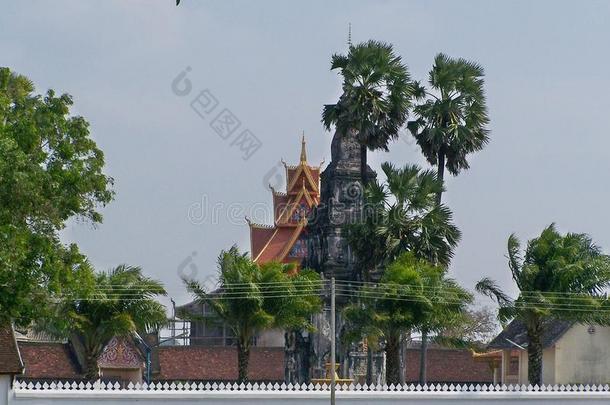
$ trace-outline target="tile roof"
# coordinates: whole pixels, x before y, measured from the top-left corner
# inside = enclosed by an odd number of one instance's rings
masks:
[[[204,380],[227,381],[236,380],[238,376],[237,359],[237,352],[235,347],[173,346],[162,347],[154,349],[158,351],[159,361],[159,373],[154,377],[159,380]],[[249,381],[284,381],[284,348],[267,348],[253,347],[251,351],[249,366]]]
[[[0,326],[0,374],[20,374],[23,369],[23,364],[15,338],[14,331],[12,325],[7,325],[5,326]]]
[[[25,369],[24,376],[30,378],[78,378],[82,377],[78,365],[68,343],[38,342],[20,341],[18,343],[25,365]]]
[[[489,343],[488,349],[514,349],[516,344],[525,348],[528,344],[527,327],[521,320],[513,320],[500,334]],[[559,320],[552,319],[545,322],[543,327],[542,342],[543,349],[549,347],[555,344],[564,333],[571,328],[574,323],[573,321]]]

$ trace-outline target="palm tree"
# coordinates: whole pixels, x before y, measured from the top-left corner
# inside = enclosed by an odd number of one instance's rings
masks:
[[[388,265],[379,283],[375,284],[368,284],[361,288],[359,294],[360,300],[346,307],[344,313],[349,325],[347,339],[352,340],[366,338],[374,342],[383,339],[386,356],[386,379],[388,384],[398,384],[400,380],[400,336],[407,331],[431,321],[431,317],[433,313],[438,317],[441,311],[439,302],[433,302],[437,298],[429,294],[429,288],[426,284],[433,279],[443,278],[445,269],[431,264],[427,260],[418,259],[414,254],[409,252],[401,255]],[[450,309],[449,305],[444,309]]]
[[[453,251],[460,239],[461,233],[452,220],[452,212],[445,206],[436,204],[435,196],[443,190],[443,185],[433,170],[423,170],[415,165],[407,165],[403,168],[397,168],[389,163],[383,163],[382,168],[387,180],[385,184],[371,183],[367,195],[367,202],[374,206],[383,204],[383,211],[375,231],[381,238],[385,247],[385,261],[392,261],[404,252],[411,251],[418,257],[441,266],[448,266],[453,256]]]
[[[398,132],[406,120],[414,88],[407,70],[400,57],[395,55],[392,45],[372,40],[349,47],[347,55],[336,54],[332,56],[331,70],[339,69],[343,77],[342,94],[337,103],[323,106],[322,122],[329,131],[334,124],[340,136],[356,137],[361,146],[361,173],[363,186],[368,182],[367,169],[367,149],[374,150],[378,149],[387,150],[388,142],[398,136]]]
[[[289,329],[314,329],[309,318],[321,309],[321,300],[319,296],[320,278],[318,274],[310,270],[295,271],[294,265],[271,262],[259,265],[253,262],[246,253],[240,253],[237,247],[233,246],[227,251],[222,251],[218,257],[219,279],[220,288],[214,291],[206,291],[202,285],[193,280],[185,280],[188,289],[200,302],[208,304],[231,329],[237,338],[238,368],[238,382],[247,381],[250,352],[253,340],[260,332],[275,327]]]
[[[69,330],[73,338],[80,341],[84,349],[86,368],[86,378],[95,379],[99,376],[97,361],[107,343],[115,336],[127,336],[135,332],[146,333],[157,330],[165,324],[167,319],[165,309],[155,298],[167,294],[160,282],[144,276],[140,267],[120,265],[110,271],[96,274],[94,292],[88,298],[69,301],[64,309],[66,318],[70,320]]]
[[[424,101],[413,109],[417,119],[408,123],[408,127],[429,163],[437,167],[439,180],[443,181],[445,168],[453,175],[457,175],[461,170],[470,168],[466,155],[482,149],[489,141],[486,125],[489,121],[483,87],[483,68],[476,63],[461,59],[453,59],[441,53],[436,56],[433,68],[430,72],[428,81],[431,91],[418,86],[415,92],[416,96]],[[442,189],[437,196],[437,201],[441,203]]]
[[[373,281],[371,275],[378,273],[379,268],[394,260],[406,252],[411,252],[417,257],[444,267],[448,266],[461,235],[459,229],[453,224],[451,211],[445,206],[436,202],[436,195],[443,189],[443,185],[433,170],[422,170],[414,165],[408,165],[403,168],[397,168],[389,163],[383,163],[382,168],[387,180],[385,184],[374,182],[369,183],[365,190],[366,205],[364,221],[348,226],[348,242],[358,260],[364,281]],[[427,334],[422,332],[422,361],[425,361],[427,346]],[[369,349],[367,361],[367,381],[371,382],[371,358]]]
[[[499,319],[504,322],[514,319],[520,320],[526,325],[528,340],[528,377],[530,384],[542,384],[542,354],[543,350],[541,338],[544,330],[545,322],[551,319],[564,319],[602,324],[610,324],[610,318],[607,311],[599,310],[608,306],[607,298],[601,296],[605,288],[610,285],[610,257],[603,254],[588,235],[571,233],[561,235],[553,224],[543,230],[540,236],[528,241],[524,255],[521,254],[520,242],[514,234],[508,238],[508,265],[513,279],[520,292],[518,298],[514,300],[507,296],[490,278],[485,278],[477,283],[476,290],[496,300],[499,305]]]

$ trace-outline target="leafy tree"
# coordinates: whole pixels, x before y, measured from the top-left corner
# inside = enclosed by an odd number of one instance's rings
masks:
[[[52,89],[44,97],[34,94],[34,87],[30,80],[5,68],[0,68],[0,322],[14,321],[19,325],[27,325],[31,320],[48,316],[46,302],[50,302],[68,292],[81,292],[92,287],[93,275],[91,267],[75,245],[66,246],[59,241],[58,233],[70,218],[81,218],[97,225],[103,219],[97,209],[111,201],[113,194],[111,190],[112,179],[103,173],[104,155],[89,135],[89,125],[83,117],[70,115],[72,99],[67,93],[57,97]]]
[[[408,123],[408,127],[429,163],[437,167],[439,180],[444,180],[445,167],[452,175],[457,175],[461,170],[470,168],[467,159],[468,154],[481,150],[489,140],[486,125],[489,121],[483,87],[483,68],[476,63],[461,59],[453,59],[441,53],[436,56],[433,68],[430,72],[428,81],[430,90],[417,86],[416,95],[423,101],[413,109],[416,119]],[[437,193],[437,201],[441,203],[442,189]]]
[[[507,296],[490,278],[483,278],[476,286],[477,291],[495,299],[499,305],[499,318],[503,323],[513,319],[519,319],[526,325],[528,340],[528,379],[531,384],[542,384],[542,338],[545,322],[551,319],[566,319],[582,322],[589,322],[607,325],[610,321],[607,309],[608,301],[603,292],[610,284],[610,257],[602,253],[599,247],[594,244],[588,235],[571,233],[561,235],[553,224],[543,230],[540,236],[528,242],[523,256],[521,252],[520,242],[514,234],[508,238],[508,265],[513,279],[520,292],[518,298],[514,300]]]
[[[439,334],[440,340],[451,344],[451,342],[459,344],[463,343],[472,346],[481,348],[491,341],[497,335],[499,327],[497,320],[495,311],[486,306],[479,308],[471,308],[464,312],[458,321],[444,328]]]
[[[434,266],[424,260],[416,258],[413,253],[404,253],[387,266],[379,283],[366,285],[359,290],[359,301],[349,305],[344,310],[344,314],[349,324],[347,339],[352,340],[367,338],[372,342],[384,341],[384,350],[386,354],[386,382],[396,384],[400,382],[400,335],[422,323],[433,308],[434,304],[429,297],[425,284],[425,280],[442,271],[439,267]]]
[[[367,150],[388,149],[388,142],[398,136],[398,131],[406,121],[414,88],[407,70],[400,57],[395,55],[392,45],[373,40],[350,47],[347,55],[336,54],[332,56],[331,70],[339,69],[343,77],[342,94],[336,104],[324,105],[322,121],[328,131],[333,125],[342,136],[356,137],[361,145],[361,172],[363,185],[368,182],[367,169]]]
[[[167,322],[165,307],[155,299],[167,294],[161,283],[143,275],[141,268],[124,265],[120,265],[109,271],[95,274],[94,288],[85,295],[67,295],[54,308],[59,313],[52,318],[38,321],[36,327],[56,335],[64,335],[81,344],[84,352],[85,374],[88,379],[99,378],[98,359],[107,343],[115,336],[128,336],[136,332],[144,334],[156,331]]]
[[[198,300],[208,304],[231,329],[237,338],[238,366],[239,382],[247,381],[249,358],[253,337],[265,330],[276,327],[288,329],[313,328],[310,319],[311,315],[321,310],[321,300],[319,296],[320,278],[318,274],[310,270],[295,271],[294,265],[271,262],[259,265],[253,262],[245,253],[241,254],[235,245],[227,251],[221,251],[218,261],[220,288],[214,291],[208,291],[195,280],[185,280],[188,290],[192,292]]]

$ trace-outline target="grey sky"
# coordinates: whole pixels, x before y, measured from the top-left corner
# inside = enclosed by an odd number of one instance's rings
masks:
[[[533,237],[554,220],[562,231],[587,232],[603,247],[610,251],[610,217],[604,214],[610,193],[605,181],[610,169],[607,115],[610,108],[609,41],[610,2],[510,1],[334,1],[241,1],[183,0],[179,8],[173,0],[107,1],[3,1],[0,9],[0,63],[32,78],[39,92],[51,88],[74,95],[75,111],[90,120],[93,137],[106,154],[107,170],[116,180],[116,200],[103,210],[105,221],[97,230],[82,224],[72,224],[65,233],[65,241],[76,241],[99,270],[123,263],[141,265],[147,273],[162,280],[179,304],[189,299],[178,276],[178,268],[191,253],[200,278],[214,273],[217,253],[235,243],[249,250],[248,228],[243,221],[232,224],[222,215],[217,223],[188,220],[189,207],[206,199],[211,205],[239,203],[247,209],[272,202],[263,180],[283,156],[288,163],[298,160],[300,131],[307,133],[309,160],[315,164],[330,157],[330,136],[320,125],[321,106],[337,98],[341,80],[328,68],[331,53],[345,50],[348,22],[353,24],[353,42],[375,39],[393,43],[415,78],[425,79],[437,51],[475,60],[484,65],[491,122],[491,143],[471,160],[471,170],[448,180],[445,199],[464,235],[451,268],[454,276],[469,289],[484,275],[496,278],[503,286],[511,285],[504,255],[508,235],[515,231],[523,240]],[[229,108],[264,144],[247,162],[237,148],[219,137],[209,126],[211,118],[202,119],[188,106],[197,91],[207,89],[219,100],[219,108]],[[391,145],[391,153],[371,153],[370,162],[376,170],[383,161],[424,164],[416,145],[406,138]],[[188,65],[194,93],[185,98],[171,93],[171,81]]]

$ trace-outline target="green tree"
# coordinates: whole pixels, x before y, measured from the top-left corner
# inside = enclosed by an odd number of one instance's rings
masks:
[[[63,334],[82,344],[86,369],[85,374],[88,379],[96,379],[99,375],[97,361],[107,343],[115,336],[128,336],[136,332],[144,334],[156,331],[167,322],[165,307],[155,299],[167,294],[161,283],[143,275],[141,268],[121,265],[107,272],[96,273],[94,283],[94,289],[85,296],[75,296],[69,295],[63,298],[62,303],[55,308],[59,310],[59,315],[49,322],[39,324],[39,328],[44,328],[56,334]]]
[[[367,150],[388,149],[388,142],[397,137],[400,129],[406,121],[414,88],[407,70],[400,57],[395,55],[392,45],[370,40],[350,47],[347,55],[336,54],[332,56],[331,70],[339,69],[343,78],[342,93],[337,103],[323,106],[322,122],[329,131],[333,125],[341,136],[356,137],[361,146],[361,175],[363,184],[368,183],[367,168]]]
[[[271,262],[259,265],[253,262],[246,253],[241,254],[235,245],[227,251],[222,251],[218,258],[219,280],[219,290],[207,291],[201,284],[194,280],[185,280],[188,289],[200,302],[207,303],[231,329],[237,338],[238,366],[238,382],[247,381],[249,359],[253,338],[265,330],[276,327],[287,329],[314,329],[309,317],[321,310],[320,287],[320,276],[307,268],[297,272],[294,265]]]
[[[518,298],[513,300],[508,296],[489,278],[483,278],[476,286],[476,290],[494,299],[499,303],[499,318],[503,323],[515,318],[526,324],[528,340],[528,379],[531,384],[542,384],[542,338],[545,322],[551,319],[566,319],[582,322],[589,322],[607,325],[610,321],[607,310],[608,302],[603,292],[610,284],[610,257],[602,253],[587,234],[568,233],[563,235],[558,232],[553,224],[543,230],[540,236],[528,241],[524,256],[521,252],[520,242],[514,234],[508,238],[508,265],[513,279],[520,292]]]
[[[433,170],[422,170],[414,165],[407,165],[403,168],[398,168],[389,163],[383,163],[382,168],[387,180],[385,184],[371,183],[367,195],[367,203],[374,207],[382,206],[377,226],[373,230],[380,237],[385,248],[385,261],[392,261],[405,252],[413,252],[416,257],[421,258],[442,266],[448,266],[453,256],[453,252],[461,237],[461,233],[453,221],[451,209],[441,204],[436,204],[435,195],[443,189],[443,185]]]
[[[27,325],[33,320],[50,315],[44,302],[50,302],[68,292],[81,292],[91,287],[93,282],[92,269],[75,244],[67,246],[60,242],[58,233],[70,218],[82,218],[96,225],[103,219],[97,209],[111,201],[113,194],[111,190],[112,179],[103,173],[104,156],[89,135],[89,125],[83,117],[70,115],[72,99],[67,93],[57,97],[52,89],[44,97],[34,94],[34,87],[30,80],[5,68],[0,68],[0,322],[14,321],[19,325]]]
[[[372,273],[378,276],[384,266],[406,252],[411,252],[417,257],[445,267],[449,265],[455,247],[459,241],[461,235],[459,229],[452,223],[452,213],[446,206],[436,203],[436,195],[444,187],[433,170],[423,170],[413,165],[408,165],[403,168],[397,168],[389,163],[383,163],[382,169],[386,177],[386,183],[370,182],[365,189],[365,214],[363,222],[348,226],[348,241],[357,259],[363,281],[372,281]],[[422,357],[426,356],[426,333],[422,334]],[[371,360],[370,355],[367,362],[367,381],[371,381]]]
[[[452,175],[458,175],[461,170],[469,168],[467,155],[482,149],[488,142],[488,131],[486,125],[489,121],[483,87],[483,68],[476,63],[461,59],[453,59],[441,53],[436,56],[433,68],[430,72],[428,82],[431,89],[427,90],[418,86],[415,94],[423,101],[412,109],[417,119],[408,123],[408,127],[429,163],[437,167],[439,180],[444,180],[445,167]],[[437,202],[441,202],[442,190],[437,193]]]
[[[425,280],[442,270],[424,260],[416,258],[413,253],[404,253],[387,266],[379,283],[375,284],[367,284],[360,289],[358,301],[347,306],[344,310],[344,314],[349,324],[347,339],[352,341],[364,338],[368,339],[372,342],[383,341],[386,358],[386,379],[388,384],[393,383],[397,385],[400,381],[400,335],[421,324],[434,307],[434,303],[430,300],[425,284]]]

